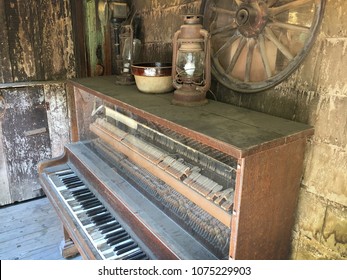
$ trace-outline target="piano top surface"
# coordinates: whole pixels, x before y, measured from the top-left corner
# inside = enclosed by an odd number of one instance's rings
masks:
[[[272,147],[290,142],[302,137],[306,137],[314,133],[311,126],[247,109],[228,104],[210,100],[207,105],[196,107],[188,107],[176,106],[171,104],[173,93],[157,94],[147,94],[139,92],[135,85],[127,86],[115,85],[113,76],[98,77],[74,79],[70,81],[73,85],[110,102],[123,107],[140,116],[167,126],[176,131],[191,136],[194,134],[194,138],[203,142],[207,143],[213,140],[215,147],[231,154],[236,157],[241,157],[261,151]]]

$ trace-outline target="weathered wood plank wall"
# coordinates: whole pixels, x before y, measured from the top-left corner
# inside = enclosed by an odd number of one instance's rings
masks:
[[[67,0],[54,1],[46,0],[38,1],[30,0],[26,1],[16,0],[0,0],[0,8],[2,7],[0,22],[7,26],[7,33],[3,31],[5,37],[4,42],[8,41],[1,48],[4,54],[9,53],[9,59],[12,69],[13,81],[50,80],[69,78],[75,76],[75,63],[72,36],[71,9]]]
[[[0,0],[0,27],[1,25],[0,32],[0,83],[12,82],[13,81],[11,64],[10,60],[9,51],[9,47],[7,37],[8,39],[8,34],[7,23],[5,17],[5,5],[4,0]]]
[[[65,79],[76,76],[76,70],[71,9],[71,4],[69,0],[43,0],[39,1],[31,0],[0,0],[0,95],[5,101],[5,113],[0,120],[0,173],[2,177],[0,181],[0,205],[8,204],[12,202],[26,200],[43,194],[37,180],[37,161],[59,155],[63,149],[63,144],[69,140],[69,129],[65,83]]]
[[[189,14],[197,14],[200,12],[201,0],[176,0],[172,1],[166,0],[154,0],[150,1],[144,0],[128,0],[128,6],[129,10],[134,10],[139,14],[140,20],[140,38],[142,45],[139,61],[144,62],[151,62],[155,61],[168,62],[172,62],[172,39],[174,34],[180,27],[183,23],[183,16]],[[102,22],[103,15],[93,1],[85,1],[83,7],[85,14],[85,31],[87,58],[87,64],[88,74],[91,76],[101,75],[97,64],[102,64],[104,68],[104,75],[115,74],[115,65],[114,58],[112,54],[114,38],[112,26],[110,24],[110,18],[107,22]],[[102,60],[96,56],[98,46],[101,46],[102,52]]]
[[[142,61],[159,61],[172,62],[172,39],[174,34],[180,27],[183,23],[183,16],[189,14],[199,14],[200,10],[201,0],[185,0],[163,1],[157,0],[153,1],[131,0],[132,4],[139,13],[141,17],[141,40],[143,44],[142,53]]]

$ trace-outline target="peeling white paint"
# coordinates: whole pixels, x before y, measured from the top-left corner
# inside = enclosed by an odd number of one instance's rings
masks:
[[[45,85],[44,88],[46,102],[48,102],[50,109],[47,114],[49,129],[51,144],[52,156],[55,157],[59,156],[63,153],[64,147],[70,140],[69,127],[69,122],[67,104],[67,95],[64,84],[57,84],[53,85]]]

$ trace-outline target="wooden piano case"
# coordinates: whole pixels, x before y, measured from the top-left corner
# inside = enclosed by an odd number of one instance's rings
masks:
[[[100,105],[108,106],[124,112],[127,116],[150,123],[152,127],[161,127],[183,137],[188,138],[225,154],[233,159],[235,171],[234,182],[230,182],[234,189],[234,197],[232,210],[227,213],[211,210],[211,214],[220,220],[230,228],[229,259],[287,259],[290,253],[292,228],[294,223],[299,188],[303,169],[303,160],[307,138],[313,134],[313,128],[306,125],[257,112],[210,100],[207,105],[199,107],[183,107],[171,105],[172,93],[166,94],[153,95],[140,93],[135,86],[115,86],[113,77],[98,77],[73,80],[69,82],[72,141],[83,141],[92,138],[93,134],[89,128],[92,121],[92,116]]]

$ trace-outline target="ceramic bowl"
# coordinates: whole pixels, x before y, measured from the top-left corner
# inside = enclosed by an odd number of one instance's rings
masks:
[[[146,93],[164,93],[168,92],[173,91],[172,78],[171,74],[172,72],[172,63],[150,62],[148,63],[141,63],[133,64],[131,67],[132,74],[134,75],[136,85],[139,91]]]

